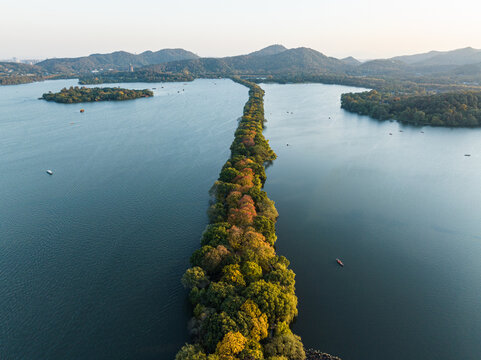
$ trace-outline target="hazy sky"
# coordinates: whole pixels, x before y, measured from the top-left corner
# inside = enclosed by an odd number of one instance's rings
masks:
[[[41,1],[36,0],[14,1],[1,0],[0,41],[0,59],[13,57],[24,58],[69,57],[122,50],[133,52],[181,47],[194,52],[201,56],[221,56],[242,54],[276,43],[291,47],[307,46],[331,56],[342,57],[350,55],[363,59],[382,57],[436,50],[446,50],[469,46],[481,48],[481,1],[409,0],[396,1],[380,0],[275,0],[167,0],[127,0]]]

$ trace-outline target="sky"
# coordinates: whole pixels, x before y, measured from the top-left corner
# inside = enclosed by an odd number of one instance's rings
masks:
[[[0,43],[0,59],[21,58],[73,57],[122,50],[135,53],[166,48],[183,48],[199,55],[216,57],[245,54],[272,44],[281,44],[289,48],[305,46],[338,58],[353,56],[360,59],[383,58],[432,50],[448,50],[470,46],[481,49],[481,2],[472,0],[445,1],[441,0],[404,0],[400,1],[376,0],[255,0],[155,0],[107,0],[61,1],[57,0],[41,1],[36,0],[14,1],[1,0]]]

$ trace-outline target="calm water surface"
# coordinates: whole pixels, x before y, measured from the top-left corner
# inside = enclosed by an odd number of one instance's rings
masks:
[[[265,134],[279,157],[267,171],[266,191],[276,203],[279,214],[277,251],[288,257],[297,276],[297,294],[299,298],[299,316],[294,328],[307,346],[342,356],[344,360],[450,360],[454,359],[481,360],[481,129],[450,129],[404,126],[394,122],[380,122],[340,110],[340,93],[360,89],[316,84],[298,85],[263,85],[266,92],[265,109],[268,122]],[[335,262],[337,256],[344,261],[346,267],[340,268]]]
[[[76,84],[73,80],[0,87],[0,359],[170,359],[187,339],[188,305],[179,281],[206,222],[207,193],[225,160],[248,90],[230,81],[199,80],[188,84],[122,84],[132,88],[156,87],[154,98],[117,103],[65,105],[36,100],[44,92]],[[455,358],[477,360],[481,357],[481,158],[481,130],[406,127],[350,114],[339,109],[339,95],[354,88],[319,85],[266,85],[267,136],[279,157],[269,169],[266,189],[279,211],[277,252],[288,256],[297,275],[299,317],[294,327],[308,346],[343,356],[343,360],[450,360]],[[347,266],[340,268],[334,258],[341,257]],[[44,170],[53,169],[54,175],[49,177]]]
[[[186,327],[190,312],[180,280],[207,220],[205,214],[208,204],[208,191],[229,154],[229,147],[247,96],[247,89],[228,80],[199,80],[185,85],[181,83],[157,84],[119,84],[131,88],[156,87],[154,98],[115,103],[59,104],[36,100],[43,92],[77,84],[70,80],[0,87],[0,359],[172,359],[178,349],[188,338]],[[53,177],[45,173],[46,169],[53,169]]]

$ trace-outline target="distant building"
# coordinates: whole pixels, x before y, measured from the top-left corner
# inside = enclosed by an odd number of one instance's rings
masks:
[[[130,72],[134,72],[134,69],[132,64],[130,64],[129,70]]]

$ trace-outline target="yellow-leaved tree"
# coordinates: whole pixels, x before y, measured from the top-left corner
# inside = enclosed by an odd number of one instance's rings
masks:
[[[217,344],[216,353],[221,360],[234,360],[236,359],[235,355],[241,352],[244,348],[248,340],[239,332],[228,332],[224,337],[222,341]]]

